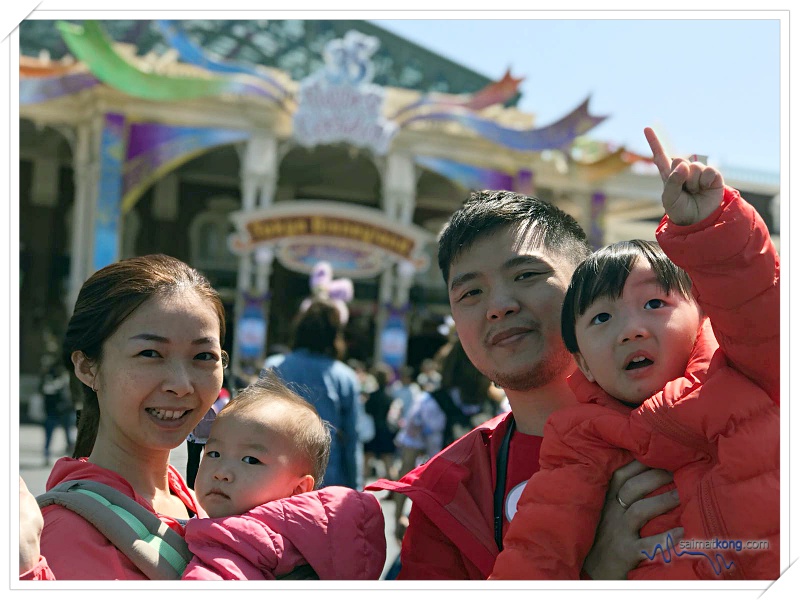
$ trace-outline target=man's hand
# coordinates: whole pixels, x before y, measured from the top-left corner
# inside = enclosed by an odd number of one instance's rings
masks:
[[[35,497],[29,491],[24,481],[20,475],[19,482],[19,534],[19,562],[20,574],[24,573],[37,565],[40,557],[40,538],[44,523],[42,515]]]
[[[668,533],[676,541],[683,536],[683,528],[676,528],[655,536],[640,539],[639,531],[649,520],[680,505],[676,490],[645,499],[645,495],[672,481],[672,475],[666,471],[649,468],[636,460],[614,471],[612,477],[594,543],[584,563],[583,569],[593,579],[625,579],[629,571],[637,566],[643,557],[642,550],[650,550],[660,543],[665,547]],[[627,505],[627,509],[623,507],[620,501]]]
[[[643,131],[653,153],[654,162],[658,169],[664,185],[662,196],[662,203],[666,213],[671,221],[678,225],[690,225],[701,221],[713,213],[721,204],[724,193],[724,181],[722,175],[714,168],[698,162],[690,162],[682,158],[669,159],[654,131],[649,127]]]

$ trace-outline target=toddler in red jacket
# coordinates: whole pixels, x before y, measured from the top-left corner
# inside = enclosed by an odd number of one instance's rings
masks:
[[[610,245],[589,257],[575,270],[562,308],[562,335],[579,368],[569,381],[580,403],[554,413],[546,425],[540,457],[541,469],[529,480],[495,566],[492,579],[577,579],[593,541],[611,472],[635,458],[647,466],[672,471],[681,506],[642,529],[642,561],[627,577],[661,579],[776,579],[779,573],[779,259],[763,220],[712,167],[676,158],[670,163],[652,129],[644,130],[665,186],[662,199],[666,214],[657,231],[659,244],[637,240]],[[670,529],[684,537],[648,538],[647,532]],[[617,496],[621,511],[638,499]]]
[[[383,515],[378,501],[373,495],[338,486],[320,489],[330,453],[331,432],[313,406],[288,388],[269,371],[243,391],[220,411],[213,423],[196,479],[195,491],[198,502],[211,518],[192,519],[187,523],[185,539],[194,557],[183,574],[183,579],[272,579],[282,577],[324,579],[378,579],[384,566],[386,552]]]

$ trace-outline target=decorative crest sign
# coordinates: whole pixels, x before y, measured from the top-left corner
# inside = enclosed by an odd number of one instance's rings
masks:
[[[352,30],[342,38],[329,41],[324,50],[325,67],[303,80],[299,89],[298,106],[293,118],[293,136],[302,146],[311,147],[321,144],[344,142],[370,149],[380,156],[387,153],[391,141],[397,130],[397,124],[389,121],[383,116],[384,88],[371,83],[375,71],[371,58],[379,45],[378,39]]]

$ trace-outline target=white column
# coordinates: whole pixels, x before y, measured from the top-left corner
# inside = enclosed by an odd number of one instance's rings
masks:
[[[72,222],[71,254],[67,311],[71,314],[83,283],[91,274],[91,259],[93,251],[95,209],[99,185],[100,149],[103,122],[101,115],[78,125],[73,158],[73,168],[75,183],[75,193]]]
[[[279,163],[277,140],[273,137],[259,139],[253,143],[253,154],[258,157],[258,167],[257,176],[259,192],[258,197],[258,208],[266,208],[272,205],[276,193]],[[271,270],[271,259],[264,261],[256,261],[256,281],[255,285],[257,293],[261,295],[267,293],[269,289],[269,277]]]
[[[413,219],[413,213],[415,205],[416,183],[415,167],[411,156],[403,153],[393,153],[388,156],[383,176],[383,208],[388,218],[409,225]],[[381,359],[381,333],[386,324],[388,315],[386,305],[390,303],[397,307],[403,306],[408,301],[408,295],[413,277],[409,278],[408,273],[393,266],[381,274],[378,301],[378,309],[375,320],[375,335],[373,355],[374,362]]]
[[[242,210],[249,211],[269,206],[273,200],[278,173],[278,163],[277,140],[272,136],[257,135],[247,141],[242,154],[241,169],[242,191]],[[237,292],[234,310],[233,352],[232,369],[237,373],[241,366],[237,340],[238,336],[237,327],[245,305],[244,294],[265,294],[268,290],[268,280],[271,267],[271,260],[257,263],[252,253],[240,257],[237,278]],[[263,317],[268,320],[268,313]]]
[[[394,154],[389,157],[387,172],[388,193],[391,197],[396,211],[395,217],[400,224],[408,225],[412,223],[415,206],[416,194],[416,184],[417,178],[414,164],[410,155],[402,154]],[[406,304],[408,300],[410,289],[413,283],[413,272],[409,272],[406,268],[398,268],[396,278],[394,297],[395,306],[400,307]]]

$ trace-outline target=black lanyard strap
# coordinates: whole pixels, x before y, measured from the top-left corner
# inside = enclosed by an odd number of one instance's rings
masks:
[[[496,469],[497,477],[494,492],[494,526],[495,540],[499,551],[503,550],[502,537],[503,515],[503,507],[505,496],[506,481],[508,465],[508,456],[511,437],[515,429],[515,421],[512,413],[509,419],[508,428],[504,435],[498,454],[496,464]]]

